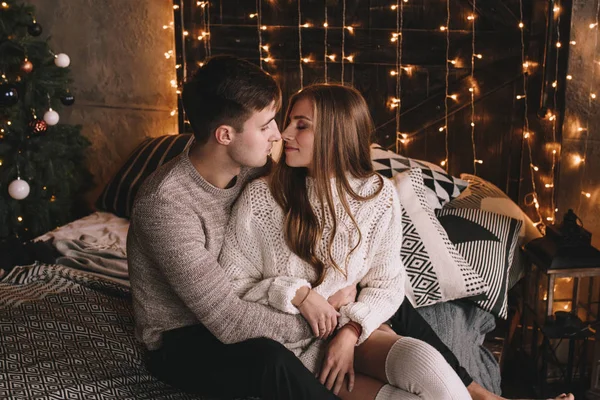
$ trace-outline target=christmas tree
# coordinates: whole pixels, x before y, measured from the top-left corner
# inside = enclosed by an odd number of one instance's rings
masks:
[[[84,153],[90,142],[80,134],[81,127],[61,123],[59,113],[63,107],[74,104],[74,98],[69,91],[70,83],[69,57],[64,53],[55,54],[46,41],[40,38],[42,27],[35,19],[34,7],[11,1],[1,1],[0,6],[0,242],[16,238],[20,241],[31,239],[81,216],[86,210],[81,196],[91,185],[91,177],[84,164]]]

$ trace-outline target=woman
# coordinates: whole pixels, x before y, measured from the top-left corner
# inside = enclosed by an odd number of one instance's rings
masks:
[[[404,297],[405,272],[400,258],[399,245],[401,238],[401,212],[394,186],[373,171],[370,158],[370,136],[374,129],[366,103],[358,91],[341,85],[314,85],[299,92],[291,99],[286,118],[286,128],[283,133],[284,153],[271,176],[250,183],[238,201],[233,211],[221,254],[221,264],[233,281],[238,295],[245,300],[263,303],[288,313],[301,313],[311,325],[317,337],[297,343],[284,343],[313,372],[320,372],[321,381],[343,399],[470,399],[468,392],[457,375],[434,348],[418,340],[400,337],[381,327],[398,308]],[[356,300],[337,310],[326,300],[339,290],[357,282],[361,293]],[[328,339],[339,325],[335,337]]]

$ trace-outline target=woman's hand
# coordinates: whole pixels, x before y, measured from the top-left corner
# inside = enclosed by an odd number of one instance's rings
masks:
[[[343,288],[339,290],[331,296],[326,300],[338,311],[344,306],[356,300],[357,293],[357,289],[355,284],[350,285],[350,286]]]
[[[348,326],[344,326],[331,341],[328,346],[326,352],[319,378],[320,382],[327,387],[328,390],[332,390],[337,396],[347,375],[348,377],[348,391],[351,392],[354,385],[355,375],[353,366],[355,346],[357,342],[358,338],[356,330]]]
[[[337,326],[338,318],[340,315],[331,304],[328,303],[326,299],[316,292],[307,287],[303,287],[298,290],[296,295],[292,302],[299,310],[311,327],[315,336],[321,339],[326,339],[333,333]]]

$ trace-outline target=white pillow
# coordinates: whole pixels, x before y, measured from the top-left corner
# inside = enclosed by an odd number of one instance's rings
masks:
[[[401,248],[401,256],[409,278],[406,282],[406,294],[414,307],[420,307],[461,298],[472,297],[481,297],[487,293],[488,287],[483,279],[458,252],[448,237],[446,232],[437,219],[432,208],[428,203],[425,190],[422,173],[418,167],[395,175],[393,179],[395,184],[403,210],[402,215],[403,234]]]

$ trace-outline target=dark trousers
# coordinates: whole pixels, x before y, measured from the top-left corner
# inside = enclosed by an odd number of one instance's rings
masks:
[[[150,372],[161,380],[183,391],[224,399],[243,397],[259,397],[264,400],[338,399],[317,380],[294,354],[279,343],[265,338],[257,338],[234,344],[223,344],[217,339],[202,325],[194,325],[166,332],[163,336],[163,344],[159,350],[149,352],[147,363]]]
[[[428,323],[411,304],[406,298],[398,310],[390,320],[392,328],[398,335],[411,337],[426,342],[438,350],[458,375],[464,384],[468,386],[473,382],[472,378],[464,368],[460,364],[456,357],[452,352],[439,338],[435,332]]]
[[[163,344],[161,349],[149,353],[148,366],[152,374],[175,387],[188,392],[224,398],[232,398],[250,396],[259,397],[265,400],[276,399],[316,399],[338,399],[322,385],[318,381],[289,350],[279,343],[269,339],[260,338],[227,345],[220,342],[203,325],[195,325],[166,332],[163,336]],[[392,328],[397,334],[423,340],[438,350],[457,373],[467,387],[473,380],[454,355],[440,339],[430,326],[406,299],[391,320]]]

